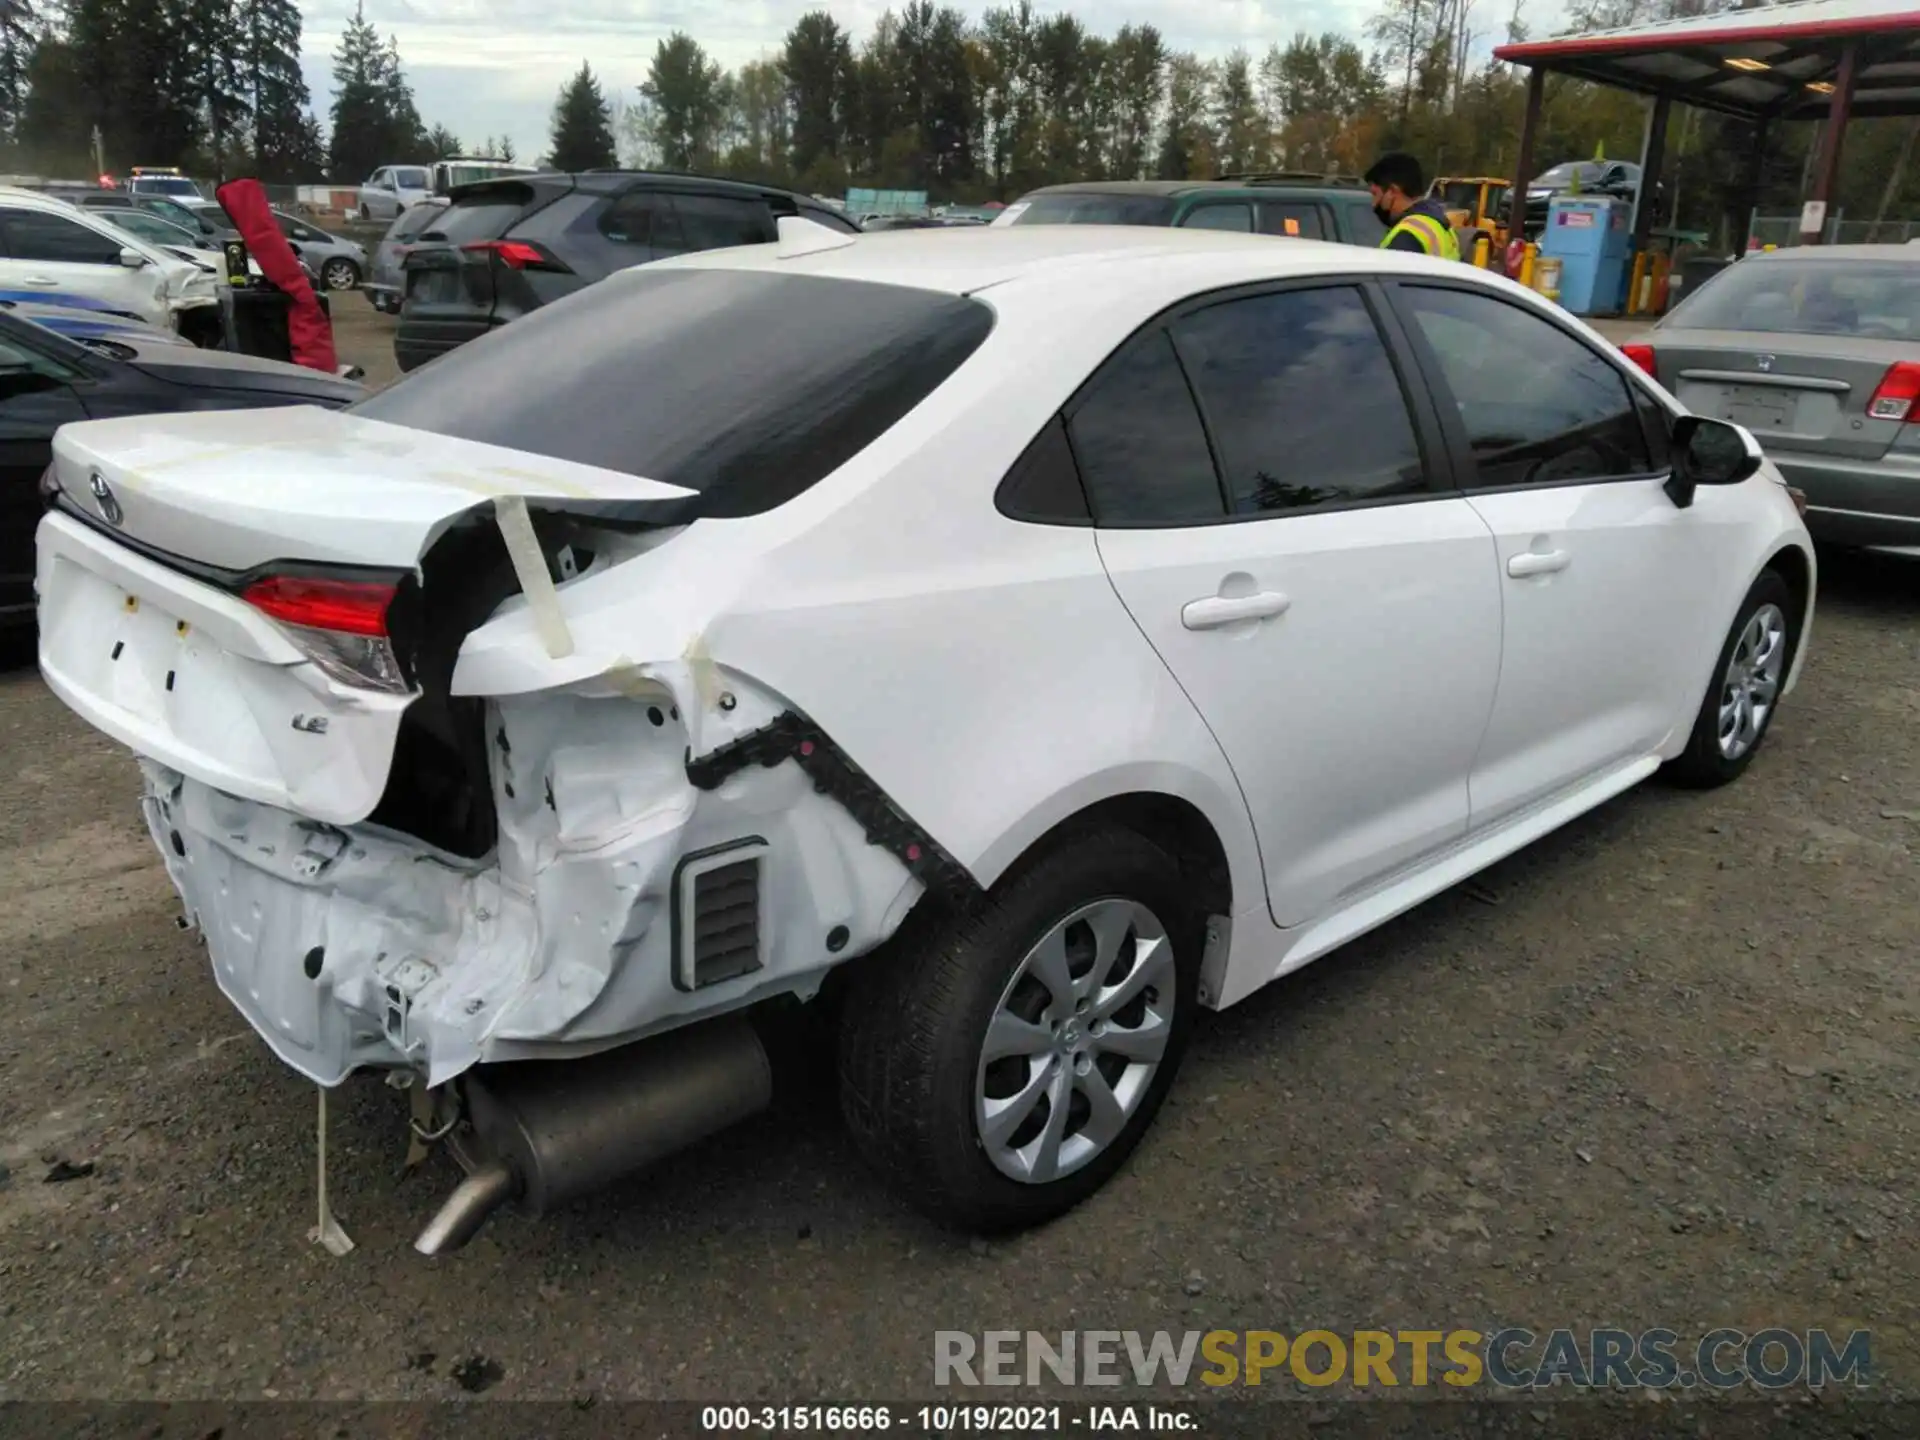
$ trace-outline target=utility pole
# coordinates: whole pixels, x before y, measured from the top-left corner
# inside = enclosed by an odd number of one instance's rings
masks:
[[[99,125],[95,124],[92,128],[91,135],[95,168],[96,179],[106,174],[104,155],[103,135]]]

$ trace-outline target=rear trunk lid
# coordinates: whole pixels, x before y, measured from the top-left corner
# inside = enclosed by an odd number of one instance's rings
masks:
[[[1914,358],[1911,343],[1892,340],[1706,330],[1655,331],[1650,337],[1660,379],[1692,413],[1745,425],[1769,450],[1808,451],[1838,458],[1873,460],[1882,458],[1902,430],[1899,421],[1872,419],[1868,404],[1893,363]]]
[[[516,588],[512,565],[500,590],[465,561],[484,526],[462,529],[462,558],[421,560],[449,527],[510,497],[573,509],[616,502],[680,500],[691,492],[641,478],[306,406],[266,410],[137,417],[64,426],[55,439],[54,506],[38,528],[37,586],[41,669],[51,688],[83,718],[148,758],[225,792],[334,824],[358,824],[381,806],[406,711],[425,695],[442,704],[462,638]]]
[[[150,550],[234,572],[285,561],[411,570],[443,527],[469,510],[499,497],[593,502],[679,500],[692,492],[640,477],[381,422],[346,412],[305,405],[238,411],[131,417],[65,426],[55,438],[55,481],[77,514],[111,521],[98,490],[104,485],[119,518],[113,533]]]

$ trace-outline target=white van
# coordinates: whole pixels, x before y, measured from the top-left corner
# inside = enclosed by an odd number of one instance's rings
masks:
[[[453,157],[432,163],[431,172],[432,195],[447,196],[453,187],[504,176],[528,175],[538,173],[536,168],[488,158],[468,157]]]

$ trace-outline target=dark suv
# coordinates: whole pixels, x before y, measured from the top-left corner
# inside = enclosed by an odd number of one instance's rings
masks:
[[[1003,225],[1068,224],[1110,224],[1201,228],[1378,246],[1386,230],[1374,213],[1369,191],[1362,182],[1348,178],[1286,173],[1268,173],[1189,181],[1107,181],[1060,184],[1024,194],[996,223]]]
[[[842,232],[858,231],[844,216],[810,197],[752,184],[683,174],[593,171],[578,174],[541,174],[488,180],[456,188],[446,209],[405,254],[400,325],[394,343],[399,368],[409,371],[475,337],[621,269],[678,254],[777,240],[777,217],[795,214]]]

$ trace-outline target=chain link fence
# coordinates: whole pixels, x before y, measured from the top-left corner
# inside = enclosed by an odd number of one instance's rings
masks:
[[[1901,244],[1920,238],[1920,220],[1889,219],[1878,221],[1867,219],[1848,219],[1843,211],[1836,211],[1826,222],[1821,235],[1822,242],[1828,244],[1853,244],[1874,243]],[[1799,214],[1784,216],[1763,216],[1755,212],[1750,219],[1749,248],[1791,248],[1803,243]]]

